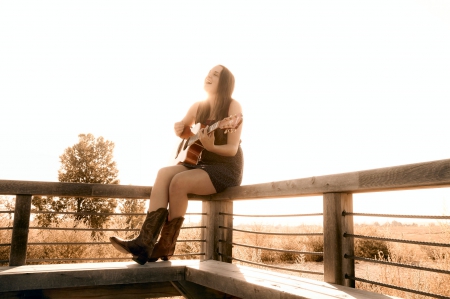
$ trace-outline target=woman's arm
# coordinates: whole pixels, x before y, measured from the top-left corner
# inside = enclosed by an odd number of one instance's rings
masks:
[[[227,144],[223,145],[214,145],[214,134],[212,133],[208,136],[205,130],[200,132],[199,138],[204,148],[209,151],[223,156],[235,156],[237,152],[239,147],[241,134],[243,125],[243,122],[236,131],[232,133],[228,133]],[[237,101],[233,100],[230,105],[229,111],[229,115],[236,115],[242,113],[242,107]]]
[[[176,122],[174,125],[174,131],[176,135],[176,136],[184,138],[182,136],[184,132],[185,128],[185,127],[190,128],[195,122],[196,115],[198,107],[200,102],[195,102],[189,109],[186,115],[180,122]]]

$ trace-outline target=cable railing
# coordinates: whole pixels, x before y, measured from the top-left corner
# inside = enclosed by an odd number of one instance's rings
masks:
[[[355,242],[364,241],[376,241],[409,246],[422,246],[445,251],[450,246],[447,242],[419,241],[400,238],[391,235],[381,236],[355,232],[354,218],[359,216],[368,217],[388,217],[399,218],[449,220],[449,216],[434,216],[358,213],[353,211],[353,194],[432,188],[450,188],[450,159],[442,160],[369,170],[265,183],[229,188],[223,192],[207,196],[189,195],[189,199],[202,201],[201,225],[191,227],[201,230],[201,237],[188,239],[200,243],[201,250],[197,253],[204,260],[212,259],[231,263],[236,262],[283,271],[286,267],[272,264],[266,264],[234,254],[233,250],[247,249],[256,251],[301,256],[313,256],[323,257],[323,273],[301,269],[286,270],[295,272],[322,275],[325,282],[351,287],[363,284],[370,284],[381,287],[385,290],[397,290],[437,298],[450,298],[448,294],[432,294],[429,290],[408,288],[405,285],[363,278],[355,274],[355,262],[372,263],[378,267],[394,267],[398,269],[419,271],[436,275],[449,275],[449,268],[438,269],[428,265],[416,265],[412,263],[358,256],[355,252]],[[10,235],[11,256],[7,262],[11,265],[22,265],[26,263],[26,250],[35,246],[32,238],[28,244],[28,232],[33,233],[44,228],[21,220],[30,218],[31,196],[36,195],[62,197],[98,197],[140,199],[149,199],[152,187],[90,184],[78,184],[43,182],[12,181],[0,180],[0,195],[16,195],[16,205],[13,222],[12,227],[0,228],[0,234]],[[323,203],[323,213],[278,215],[249,215],[233,213],[233,201],[248,200],[294,198],[306,196],[321,196]],[[308,217],[319,216],[323,218],[323,232],[297,232],[253,230],[233,225],[233,217]],[[239,240],[236,234],[245,234],[251,238],[266,237],[291,238],[318,238],[323,240],[323,250],[308,250],[288,248],[277,248],[263,244],[250,244],[246,241]],[[125,233],[122,229],[105,227],[96,233],[106,233],[110,230]],[[89,231],[91,228],[78,227],[73,229]],[[127,216],[139,216],[130,212]],[[6,213],[13,211],[1,211],[0,215]],[[0,245],[0,251],[7,247]],[[127,233],[135,233],[137,228]],[[5,258],[0,258],[0,262],[5,262]],[[106,213],[102,216],[113,216]],[[106,257],[95,257],[100,260]]]
[[[28,258],[25,262],[34,264],[39,263],[47,263],[62,262],[67,263],[91,261],[109,261],[130,260],[130,257],[116,256],[110,257],[82,257],[60,258]],[[28,230],[37,230],[42,232],[47,231],[58,231],[81,232],[126,232],[139,232],[141,229],[133,228],[90,228],[68,227],[29,226]],[[34,242],[27,242],[27,246],[103,246],[109,246],[112,244],[108,241],[88,241],[60,242],[56,241],[52,242]],[[123,216],[145,216],[147,213],[104,213],[82,212],[66,212],[44,211],[31,211],[29,215],[38,214],[67,215],[81,216],[92,215]],[[188,257],[203,256],[204,252],[190,252],[192,253],[175,254],[171,257],[177,258]],[[203,243],[207,241],[203,239],[198,238],[194,239],[178,239],[176,243]],[[195,226],[189,225],[191,226],[183,226],[180,230],[199,229],[204,229],[207,227],[201,225]],[[193,216],[206,216],[206,213],[186,213],[186,217]],[[0,248],[11,247],[12,243],[0,243]],[[10,210],[8,211],[0,211],[1,214],[14,214],[15,210]],[[10,263],[10,259],[0,259],[0,264]],[[13,226],[7,227],[0,227],[0,230],[12,230]],[[111,251],[115,253],[115,250]]]
[[[349,260],[358,261],[406,269],[418,270],[419,271],[450,275],[450,270],[447,270],[430,267],[426,267],[413,264],[394,262],[387,260],[371,258],[367,258],[359,256],[344,254],[344,258]],[[402,239],[382,237],[344,233],[342,237],[346,238],[372,240],[394,243],[399,243],[423,246],[428,246],[444,248],[450,248],[450,243],[443,243]],[[407,293],[415,294],[425,296],[432,298],[450,298],[450,297],[437,294],[409,288],[367,279],[344,273],[347,280],[357,281],[386,288],[397,290]],[[349,213],[344,210],[342,216],[382,217],[400,219],[400,218],[417,219],[444,220],[450,220],[450,216],[426,215],[413,215],[391,214],[359,213]]]
[[[259,246],[234,242],[228,242],[224,240],[219,240],[219,243],[223,243],[233,247],[241,247],[272,252],[289,254],[296,257],[303,255],[314,255],[323,256],[323,252],[317,252],[293,250]],[[271,232],[263,231],[247,230],[224,226],[219,226],[219,229],[225,230],[229,230],[233,232],[270,236],[277,236],[286,237],[290,236],[297,237],[323,236],[323,232],[307,233],[297,232],[293,233],[285,232]],[[318,275],[323,275],[323,272],[304,270],[306,269],[293,269],[286,267],[281,267],[244,259],[233,256],[228,256],[219,252],[219,255],[226,258],[246,264],[273,269],[285,271]],[[260,218],[275,218],[294,217],[323,216],[323,213],[298,214],[256,215],[225,213],[220,212],[218,215],[230,217],[238,217],[249,218],[253,217]],[[233,239],[237,238],[233,235]]]

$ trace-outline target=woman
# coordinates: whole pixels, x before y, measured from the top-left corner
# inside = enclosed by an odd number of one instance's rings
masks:
[[[232,115],[242,115],[241,105],[231,97],[234,89],[234,77],[228,69],[220,64],[211,69],[204,81],[204,88],[207,93],[207,100],[192,104],[185,117],[174,125],[175,134],[181,138],[185,138],[191,135],[190,127],[196,123],[207,126],[198,132],[199,141],[204,149],[197,164],[191,164],[184,162],[160,169],[152,189],[148,212],[138,237],[132,240],[123,240],[117,237],[111,237],[110,240],[115,248],[124,253],[132,253],[134,261],[142,265],[149,261],[153,262],[159,259],[168,260],[174,253],[177,239],[184,219],[188,204],[188,194],[207,195],[223,191],[228,187],[241,185],[243,170],[243,155],[240,144],[242,124],[231,134],[226,134],[226,130],[218,129],[208,134],[207,130],[209,126]],[[156,241],[161,231],[161,236],[157,244]]]

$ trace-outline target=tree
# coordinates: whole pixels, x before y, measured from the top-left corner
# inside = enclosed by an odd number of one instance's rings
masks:
[[[119,209],[121,213],[126,214],[142,214],[145,208],[146,199],[121,199],[119,205]],[[126,215],[122,217],[126,220],[121,223],[126,227],[124,228],[133,229],[140,228],[145,220],[145,215]],[[135,236],[138,232],[132,232],[126,237],[128,238],[136,237]]]
[[[9,196],[0,195],[0,210],[5,211],[14,211],[15,207],[15,199]],[[12,220],[12,215],[14,214],[10,213],[12,214],[0,214],[0,219],[7,218],[10,220]]]
[[[60,157],[61,166],[58,172],[58,178],[60,182],[81,183],[118,184],[118,171],[113,156],[114,143],[101,137],[96,139],[92,134],[79,134],[79,142],[71,147],[66,148],[64,152]],[[68,212],[68,211],[80,213],[73,216],[77,223],[81,222],[92,228],[101,228],[108,219],[108,215],[103,215],[100,213],[109,213],[113,212],[117,205],[117,199],[101,198],[86,198],[82,197],[70,198],[62,197],[57,200],[50,197],[43,197],[35,196],[33,199],[33,205],[39,210],[62,212]],[[40,224],[46,226],[53,222],[58,223],[63,219],[74,215],[69,215],[61,217],[54,214],[39,214],[38,219]],[[89,214],[80,214],[84,212]]]

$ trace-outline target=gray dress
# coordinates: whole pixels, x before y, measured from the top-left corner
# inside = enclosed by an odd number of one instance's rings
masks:
[[[243,157],[243,151],[240,145],[235,156],[221,156],[206,150],[206,149],[202,151],[200,159],[196,165],[187,163],[182,163],[183,166],[192,169],[201,169],[207,172],[215,188],[218,193],[224,190],[228,187],[237,186],[241,185],[243,174],[243,166],[244,162]],[[209,120],[203,125],[209,125],[214,123],[215,121]]]

